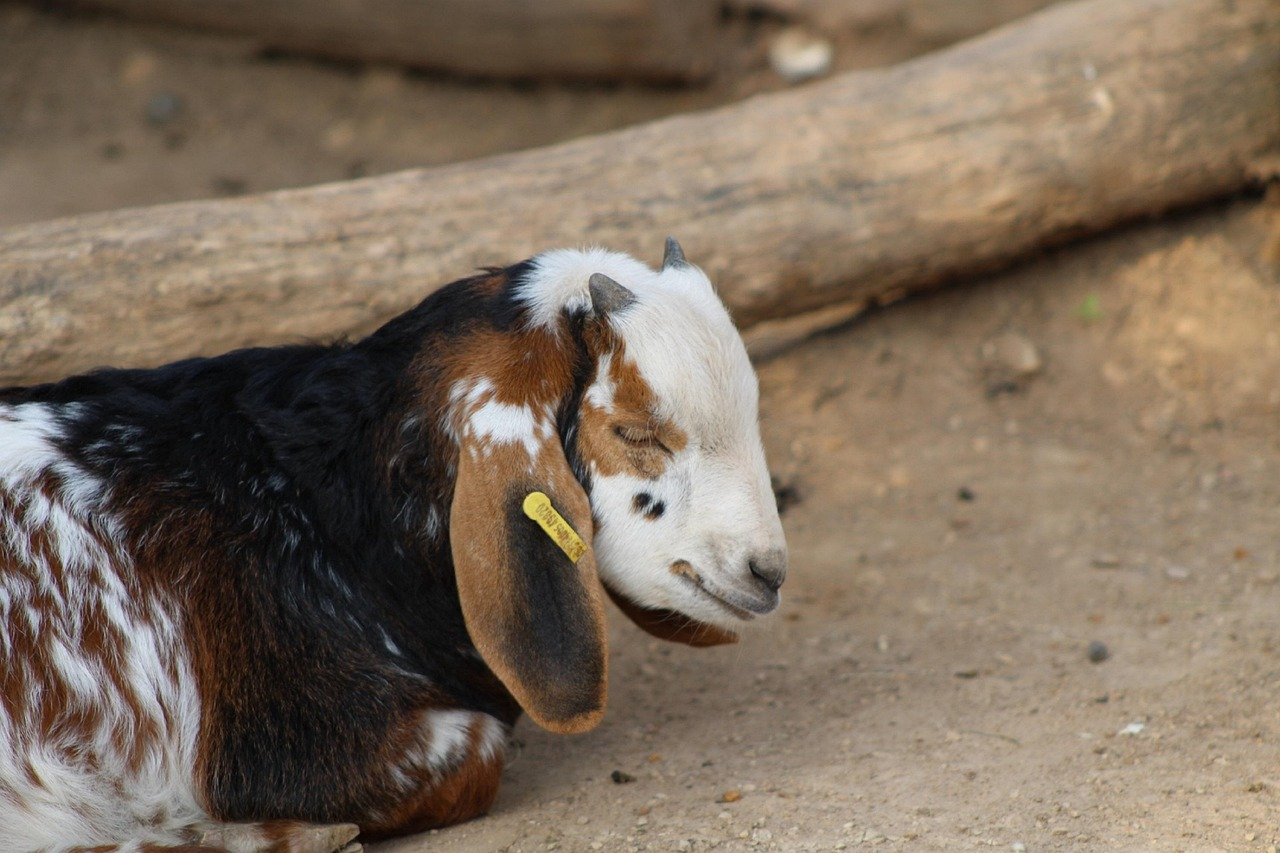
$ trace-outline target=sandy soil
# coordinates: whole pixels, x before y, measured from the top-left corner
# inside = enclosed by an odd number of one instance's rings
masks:
[[[1007,273],[898,304],[761,363],[766,448],[784,493],[793,564],[782,610],[734,647],[701,652],[657,643],[614,619],[611,711],[597,732],[566,739],[521,724],[501,798],[488,818],[378,847],[379,851],[781,850],[1274,851],[1280,844],[1280,331],[1280,273],[1273,259],[1280,204],[1247,198],[1066,248]],[[100,21],[66,20],[0,6],[0,225],[107,207],[301,184],[506,150],[724,100],[772,84],[756,64],[761,52],[745,30],[738,76],[700,92],[492,85],[261,58],[250,45]]]

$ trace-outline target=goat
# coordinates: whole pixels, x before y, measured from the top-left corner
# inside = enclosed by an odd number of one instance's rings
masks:
[[[552,251],[448,285],[359,342],[249,349],[142,370],[107,369],[44,385],[0,389],[0,850],[194,850],[323,852],[457,822],[487,812],[496,794],[507,735],[521,712],[554,733],[588,731],[604,713],[607,676],[602,587],[631,619],[656,636],[698,646],[732,642],[743,622],[776,609],[787,556],[758,431],[756,380],[741,341],[709,281],[669,238],[660,272],[605,249]]]

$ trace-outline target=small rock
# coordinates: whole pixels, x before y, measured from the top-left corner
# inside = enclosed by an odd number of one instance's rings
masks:
[[[723,793],[716,801],[718,803],[731,803],[736,802],[742,799],[742,795],[740,791],[735,790],[731,790]]]
[[[136,52],[125,59],[120,71],[120,78],[124,83],[135,86],[146,82],[153,77],[159,66],[158,60],[154,55],[143,52]]]
[[[1006,332],[986,340],[979,350],[988,396],[1021,391],[1030,379],[1043,370],[1043,360],[1038,350],[1030,340],[1017,332]]]
[[[147,120],[155,126],[164,126],[169,124],[180,116],[185,111],[185,104],[181,97],[171,91],[161,91],[154,94],[147,103],[145,112]]]
[[[1190,572],[1186,567],[1175,565],[1169,565],[1164,572],[1165,576],[1170,580],[1179,582],[1188,580],[1190,577]]]
[[[610,776],[611,780],[616,784],[627,784],[635,781],[635,777],[632,775],[620,770],[614,770]]]
[[[225,196],[235,196],[245,194],[248,190],[248,184],[246,180],[241,178],[229,176],[215,176],[212,180],[212,187],[215,193]]]
[[[1094,663],[1099,663],[1108,659],[1110,655],[1109,649],[1105,643],[1096,640],[1089,643],[1087,649],[1087,654],[1088,660]]]
[[[798,83],[825,74],[831,67],[834,57],[834,48],[831,41],[800,26],[790,26],[778,33],[769,48],[769,60],[773,70],[789,83]]]
[[[957,492],[957,499],[964,502],[971,502],[976,499],[976,495],[968,486],[961,486]]]

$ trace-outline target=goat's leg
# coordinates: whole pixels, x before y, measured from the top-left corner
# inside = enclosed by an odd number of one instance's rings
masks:
[[[179,833],[187,838],[174,843],[137,842],[70,849],[69,853],[358,853],[362,846],[354,841],[360,829],[352,824],[316,824],[286,820],[276,820],[257,823],[202,823],[188,827]]]
[[[351,844],[360,831],[355,824],[317,824],[288,820],[273,820],[257,823],[203,823],[190,828],[189,833],[193,843],[198,850],[207,848],[228,853],[336,853],[359,849],[359,844]]]
[[[363,838],[373,840],[448,826],[474,818],[487,812],[495,800],[504,763],[507,726],[487,714],[459,709],[427,709],[404,727],[394,752],[397,757],[388,778],[395,780],[401,790],[393,802],[386,802],[366,820],[362,820]]]

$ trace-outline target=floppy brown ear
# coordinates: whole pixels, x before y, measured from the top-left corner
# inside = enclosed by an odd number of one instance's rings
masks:
[[[534,459],[522,442],[490,443],[462,442],[450,520],[450,536],[459,596],[467,629],[481,656],[535,723],[553,732],[572,733],[589,730],[599,723],[606,705],[607,665],[605,622],[591,539],[592,525],[588,498],[572,474],[554,434],[537,445]],[[575,561],[523,508],[530,492],[543,492],[584,546]],[[573,538],[560,529],[561,538]]]
[[[643,607],[605,585],[606,590],[617,607],[640,628],[657,638],[701,648],[736,643],[739,639],[738,634],[706,623],[699,622],[683,614],[667,609]]]

